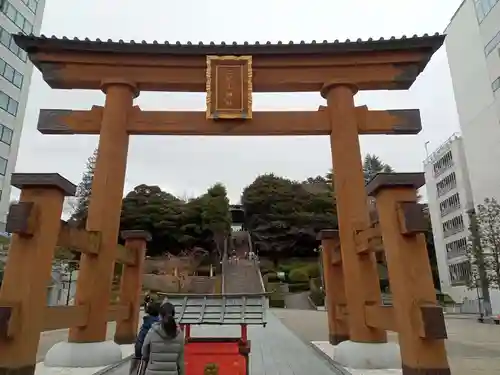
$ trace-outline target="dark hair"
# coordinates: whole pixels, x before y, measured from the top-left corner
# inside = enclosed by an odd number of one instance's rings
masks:
[[[172,338],[176,337],[178,333],[177,324],[175,320],[175,307],[170,302],[166,302],[161,305],[160,311],[161,321],[162,327],[168,337]]]
[[[156,302],[149,302],[146,306],[146,313],[151,316],[156,317],[160,315],[161,304],[162,303],[154,301]]]

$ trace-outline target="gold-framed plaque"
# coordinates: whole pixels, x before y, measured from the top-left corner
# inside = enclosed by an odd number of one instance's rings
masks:
[[[207,56],[206,86],[207,96],[207,108],[206,115],[207,119],[252,119],[252,56]]]

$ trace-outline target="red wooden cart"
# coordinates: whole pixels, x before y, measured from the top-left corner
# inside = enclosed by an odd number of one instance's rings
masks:
[[[265,293],[258,294],[235,294],[211,295],[181,294],[168,295],[168,301],[174,305],[176,310],[176,318],[185,333],[185,357],[186,375],[249,375],[250,343],[247,337],[247,326],[252,325],[266,325],[265,317],[267,302]],[[193,326],[204,326],[202,325],[233,326],[240,326],[240,337],[191,336]],[[201,328],[199,333],[207,334]]]

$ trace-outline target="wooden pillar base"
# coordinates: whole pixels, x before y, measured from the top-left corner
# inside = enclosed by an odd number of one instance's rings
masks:
[[[349,335],[339,334],[330,334],[329,336],[329,340],[330,344],[335,345],[333,346],[340,344],[341,342],[348,341],[349,339]]]
[[[409,367],[403,364],[402,367],[402,375],[451,375],[451,371],[449,368],[435,369],[424,369],[420,368],[418,369]]]
[[[34,375],[35,371],[36,364],[32,364],[34,365],[29,365],[16,368],[4,367],[0,367],[0,375]]]

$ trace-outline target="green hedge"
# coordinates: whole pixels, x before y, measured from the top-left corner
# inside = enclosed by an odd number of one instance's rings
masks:
[[[310,264],[302,268],[306,271],[310,278],[316,278],[320,277],[320,268],[318,263],[310,263]]]
[[[314,262],[296,262],[279,266],[279,271],[284,272],[286,276],[288,281],[292,283],[297,282],[306,282],[310,278],[316,278],[320,276],[320,268],[318,263]]]
[[[306,283],[308,282],[310,278],[306,268],[298,268],[290,271],[288,275],[288,280],[292,283]]]
[[[296,262],[292,262],[284,264],[280,264],[278,268],[280,272],[281,271],[284,272],[287,274],[291,272],[291,271],[295,269],[307,267],[313,263],[308,262],[304,262],[298,261]]]

